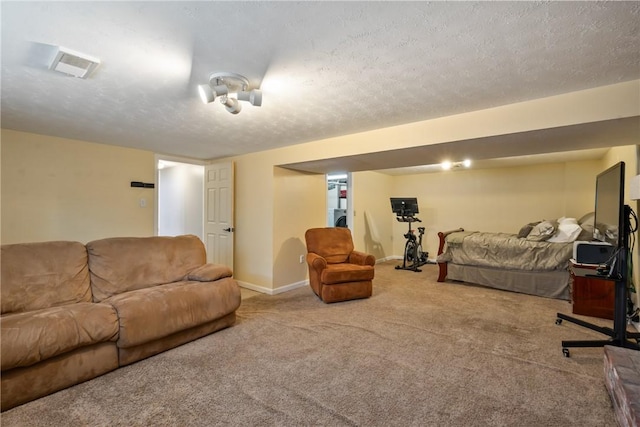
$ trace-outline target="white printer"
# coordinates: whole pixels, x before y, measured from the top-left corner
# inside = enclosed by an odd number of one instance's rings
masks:
[[[608,243],[596,241],[575,241],[573,247],[573,259],[579,264],[610,264],[617,248]]]

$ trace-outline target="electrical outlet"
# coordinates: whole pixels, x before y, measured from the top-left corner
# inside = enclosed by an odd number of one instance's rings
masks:
[[[305,260],[305,256],[304,255],[300,255],[299,258],[299,263],[302,264],[303,264]]]

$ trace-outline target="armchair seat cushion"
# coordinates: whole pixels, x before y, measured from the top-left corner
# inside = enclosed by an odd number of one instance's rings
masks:
[[[107,341],[116,341],[118,334],[118,319],[115,311],[111,305],[87,302],[48,308],[35,311],[4,315],[1,320],[1,363],[2,371],[19,367],[30,366],[39,362],[74,350],[80,347],[87,346]]]
[[[369,281],[374,279],[374,267],[367,265],[362,265],[348,264],[328,264],[326,268],[322,271],[321,278],[321,282],[324,284],[334,284],[361,281]]]

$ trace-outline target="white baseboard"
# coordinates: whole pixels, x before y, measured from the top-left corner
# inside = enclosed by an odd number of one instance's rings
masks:
[[[403,258],[399,256],[389,256],[379,259],[376,260],[376,263],[380,263],[392,260],[402,260]]]
[[[274,295],[286,292],[302,287],[310,285],[308,279],[294,283],[274,289],[268,288],[250,283],[241,281],[237,281],[240,287],[241,287],[269,295]],[[404,257],[393,255],[376,260],[376,263],[380,263],[392,260],[402,260]],[[429,259],[429,262],[435,263],[435,260]]]
[[[247,282],[237,281],[238,285],[241,287],[269,295],[274,295],[286,292],[295,289],[309,285],[309,280],[304,280],[299,282],[294,283],[274,289],[264,287],[253,284]]]

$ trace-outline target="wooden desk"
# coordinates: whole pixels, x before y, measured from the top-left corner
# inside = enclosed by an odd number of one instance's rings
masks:
[[[573,306],[572,313],[577,314],[613,320],[614,316],[615,292],[614,282],[610,280],[606,280],[595,277],[588,277],[584,274],[596,274],[596,266],[587,264],[577,264],[571,261],[570,266],[570,275],[571,297]]]

